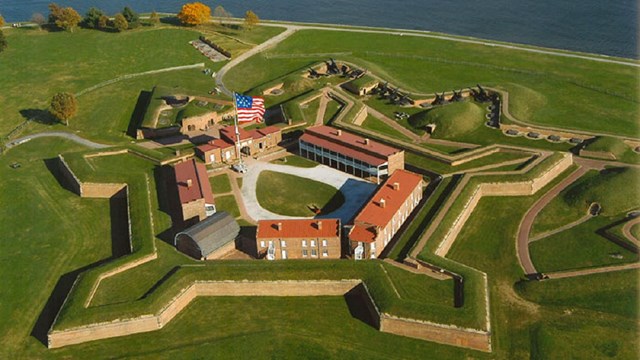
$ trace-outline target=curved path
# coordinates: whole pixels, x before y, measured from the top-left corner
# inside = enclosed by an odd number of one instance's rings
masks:
[[[640,223],[640,216],[628,221],[623,227],[622,230],[624,236],[631,241],[637,246],[640,246],[640,239],[638,239],[632,234],[631,229],[633,226]]]
[[[522,267],[526,275],[538,273],[530,257],[529,248],[529,244],[530,240],[529,236],[533,223],[539,212],[551,202],[560,192],[586,173],[589,169],[585,167],[580,167],[570,175],[545,194],[537,201],[532,206],[525,215],[519,226],[516,245],[516,249],[521,267]]]
[[[232,60],[221,68],[217,73],[215,78],[216,86],[225,94],[231,97],[233,96],[233,92],[226,88],[223,81],[223,78],[229,70],[250,57],[271,47],[284,40],[298,30],[299,26],[286,26],[286,30],[278,35],[247,51]]]
[[[29,141],[36,138],[49,137],[58,137],[66,139],[94,149],[105,148],[111,146],[94,142],[83,138],[77,135],[71,133],[59,131],[55,131],[51,132],[44,132],[26,136],[14,140],[6,144],[6,148],[9,149]]]
[[[303,217],[285,216],[271,212],[261,207],[257,199],[256,192],[257,181],[261,172],[267,170],[293,175],[325,183],[338,189],[342,192],[345,198],[344,204],[334,212],[319,216],[323,218],[340,218],[343,224],[349,221],[355,214],[367,201],[377,186],[361,179],[323,165],[319,165],[313,168],[305,168],[261,162],[253,162],[248,164],[248,172],[244,175],[241,192],[244,205],[250,217],[255,220],[272,219],[298,219]]]

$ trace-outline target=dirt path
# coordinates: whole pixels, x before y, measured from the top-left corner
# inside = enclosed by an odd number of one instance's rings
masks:
[[[588,214],[577,220],[573,222],[560,227],[540,234],[529,238],[529,242],[531,242],[543,239],[561,232],[572,228],[579,225],[593,217]]]
[[[534,274],[538,273],[531,259],[529,249],[529,244],[530,240],[529,236],[533,223],[539,212],[551,202],[560,192],[586,173],[589,169],[585,167],[580,167],[570,175],[545,194],[536,202],[532,206],[527,212],[519,226],[516,245],[516,248],[520,264],[526,274]]]
[[[324,124],[324,118],[329,100],[328,95],[326,89],[322,91],[322,96],[320,97],[320,101],[318,110],[314,126],[319,126]]]
[[[625,264],[621,265],[609,266],[596,268],[577,270],[564,271],[560,272],[548,273],[544,274],[550,279],[557,279],[573,277],[602,273],[610,272],[627,270],[632,269],[640,269],[640,261],[635,263]]]
[[[640,240],[635,237],[630,231],[633,226],[640,223],[640,217],[636,217],[635,219],[630,220],[626,223],[625,224],[622,229],[623,235],[637,246],[640,247]]]
[[[44,132],[26,136],[14,140],[6,144],[7,149],[20,145],[29,141],[36,138],[49,137],[58,137],[66,139],[94,149],[105,148],[111,146],[94,142],[83,138],[77,135],[71,133],[59,131],[52,132]]]

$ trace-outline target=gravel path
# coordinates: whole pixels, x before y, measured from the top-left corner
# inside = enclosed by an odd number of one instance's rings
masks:
[[[105,148],[111,146],[94,142],[83,138],[71,133],[59,131],[53,132],[46,132],[30,135],[16,139],[6,144],[7,149],[20,145],[29,141],[36,138],[49,137],[58,137],[67,139],[88,147],[97,149],[100,148]]]
[[[248,165],[248,172],[244,175],[241,192],[244,205],[250,217],[255,220],[270,219],[295,219],[300,217],[283,216],[266,210],[259,205],[256,194],[256,186],[258,178],[261,172],[267,170],[293,175],[318,181],[334,187],[342,192],[345,198],[345,203],[337,210],[331,213],[318,216],[322,218],[340,218],[343,224],[348,222],[365,203],[376,188],[376,185],[345,173],[323,165],[319,165],[313,168],[305,168],[261,162],[254,162]]]

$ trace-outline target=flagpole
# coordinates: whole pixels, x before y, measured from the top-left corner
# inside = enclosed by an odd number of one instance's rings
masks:
[[[233,100],[235,111],[235,122],[234,120],[236,139],[236,150],[240,165],[244,164],[243,163],[241,150],[240,152],[240,137],[238,123],[237,103],[236,94],[237,93],[233,92]]]

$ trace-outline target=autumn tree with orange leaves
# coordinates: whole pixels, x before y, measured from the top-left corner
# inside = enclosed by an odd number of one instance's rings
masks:
[[[211,15],[211,9],[203,3],[197,2],[192,3],[188,3],[182,6],[182,8],[180,12],[177,16],[182,23],[186,25],[198,25],[203,23],[209,20]]]

